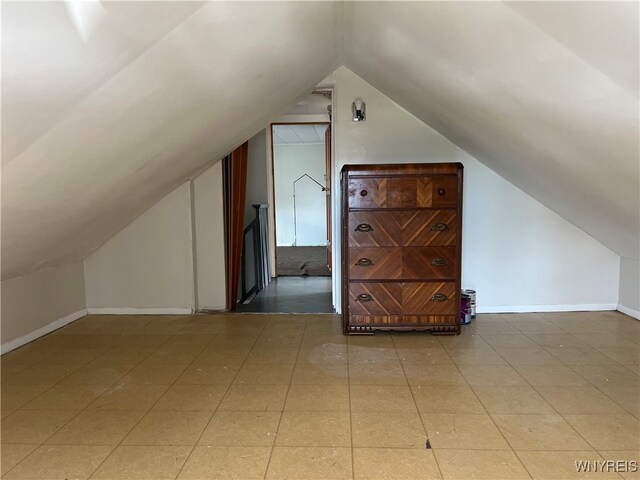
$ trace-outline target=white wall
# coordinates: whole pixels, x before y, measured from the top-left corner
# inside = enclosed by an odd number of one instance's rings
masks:
[[[300,180],[296,183],[295,213],[297,237],[294,231],[294,197],[293,182],[306,173],[323,186],[325,179],[325,144],[283,144],[274,146],[275,201],[277,246],[315,246],[326,245],[326,194],[320,186],[307,177]]]
[[[193,180],[195,237],[195,250],[197,281],[197,308],[219,310],[225,308],[226,298],[225,273],[224,224],[224,211],[222,185],[222,162],[219,161]]]
[[[84,260],[87,303],[90,312],[130,312],[138,310],[142,313],[179,313],[191,311],[194,307],[194,293],[190,185],[186,182],[165,197]]]
[[[640,320],[640,261],[623,257],[621,257],[620,264],[620,289],[618,309],[623,312]]]
[[[463,288],[475,288],[478,293],[478,310],[483,311],[530,311],[579,309],[614,309],[618,301],[619,257],[601,244],[554,213],[499,176],[389,99],[346,68],[342,67],[333,74],[336,172],[335,183],[339,185],[339,172],[344,164],[429,162],[461,162],[465,165],[463,239]],[[351,122],[351,102],[360,96],[367,104],[367,121],[360,123]],[[335,283],[334,288],[335,305],[340,308],[340,262],[338,254],[334,258]],[[336,253],[340,251],[339,218],[335,218],[333,239]],[[334,212],[339,212],[339,196],[335,195]]]
[[[85,291],[83,263],[70,264],[42,269],[24,277],[19,277],[3,281],[1,285],[1,312],[2,316],[1,329],[2,353],[7,352],[81,317],[86,314]]]

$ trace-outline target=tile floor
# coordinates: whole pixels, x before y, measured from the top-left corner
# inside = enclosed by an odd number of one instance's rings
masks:
[[[89,316],[2,357],[2,478],[13,479],[304,479],[510,479],[639,478],[638,472],[576,474],[575,460],[639,461],[640,444],[640,323],[615,312],[482,315],[458,337],[423,334],[378,334],[366,337],[343,337],[336,315],[230,315],[163,317]],[[428,437],[432,448],[424,448]]]

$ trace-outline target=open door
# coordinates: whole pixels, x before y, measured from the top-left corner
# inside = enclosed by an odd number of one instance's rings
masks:
[[[325,180],[326,202],[326,221],[327,243],[327,266],[330,272],[332,269],[332,221],[331,217],[332,203],[332,176],[331,147],[331,125],[329,124],[325,132],[325,155],[326,169]]]
[[[238,295],[242,249],[244,221],[248,150],[248,143],[247,141],[222,160],[223,164],[223,188],[224,196],[226,267],[226,309],[235,311],[238,300]]]

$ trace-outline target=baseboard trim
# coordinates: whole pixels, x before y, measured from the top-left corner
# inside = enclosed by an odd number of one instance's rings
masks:
[[[187,315],[193,313],[192,308],[88,308],[88,313],[94,315],[96,314],[101,315]]]
[[[617,310],[629,316],[638,320],[640,320],[640,311],[632,309],[627,307],[622,304],[618,304],[617,306]]]
[[[87,315],[87,309],[83,309],[65,316],[41,328],[15,339],[0,345],[0,354],[4,354],[20,347],[26,344],[65,326],[70,323]]]
[[[561,304],[557,305],[541,305],[519,306],[477,306],[477,313],[524,313],[547,312],[581,311],[604,311],[617,310],[618,305],[614,304]]]

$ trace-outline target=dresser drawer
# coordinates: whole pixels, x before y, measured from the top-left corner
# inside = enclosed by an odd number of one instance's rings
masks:
[[[354,209],[389,208],[423,208],[455,206],[457,201],[457,175],[442,175],[440,176],[382,177],[349,177],[348,182],[348,207]]]
[[[349,278],[354,279],[400,279],[402,272],[402,249],[399,247],[349,247]]]
[[[405,315],[422,315],[426,314],[435,315],[451,315],[455,314],[457,302],[455,282],[436,282],[414,283],[406,282],[402,284],[402,310]]]
[[[414,210],[401,212],[379,211],[357,211],[348,213],[348,223],[349,245],[354,246],[416,246],[420,245],[447,246],[456,244],[457,222],[457,215],[455,210]]]
[[[416,279],[455,279],[457,275],[456,247],[402,247],[402,267],[401,278],[405,280]]]
[[[402,285],[399,283],[349,283],[349,312],[353,315],[390,315],[402,313]]]

